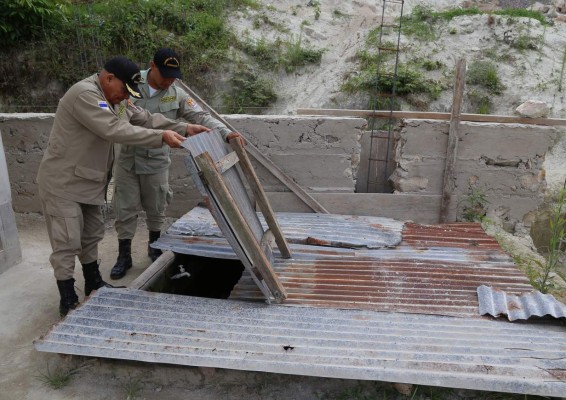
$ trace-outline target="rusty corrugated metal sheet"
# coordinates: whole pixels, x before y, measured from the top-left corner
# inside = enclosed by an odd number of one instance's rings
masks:
[[[278,260],[274,267],[288,293],[286,304],[295,304],[324,307],[351,308],[398,312],[432,314],[479,318],[477,296],[477,286],[487,285],[518,294],[533,289],[527,278],[517,268],[510,257],[501,250],[494,239],[485,234],[479,224],[456,224],[431,226],[408,223],[403,232],[403,242],[395,249],[357,252],[356,257],[333,259],[324,254],[308,259]],[[231,293],[231,298],[238,299],[259,300],[258,293],[245,274]]]
[[[495,239],[487,235],[478,223],[460,223],[440,225],[421,225],[407,222],[402,232],[403,241],[394,248],[373,249],[359,248],[324,247],[291,243],[293,258],[289,260],[275,258],[274,269],[288,292],[287,304],[299,304],[311,306],[368,309],[374,310],[461,316],[479,318],[477,286],[488,285],[516,295],[533,289],[529,281],[516,267],[511,257],[502,251]],[[168,233],[160,239],[161,247],[177,252],[217,258],[234,258],[227,242],[218,236],[191,236],[178,233],[207,233],[214,232],[212,219],[204,209],[189,213],[175,223],[170,230],[177,235]],[[244,275],[231,294],[232,299],[262,300],[261,293],[256,289],[248,274]],[[344,238],[337,237],[334,242],[347,242],[357,228],[363,231],[369,220],[363,218],[347,221],[351,226],[332,230],[331,225],[327,225],[334,236],[344,232]],[[296,220],[295,216],[287,221],[287,213],[276,213],[283,230],[294,229],[289,221]],[[394,225],[384,222],[385,229],[394,230]],[[200,231],[190,228],[194,219]],[[324,235],[324,228],[318,227],[319,233]]]
[[[479,314],[484,315],[488,314],[497,317],[505,314],[510,321],[521,320],[527,320],[533,316],[540,317],[551,316],[555,318],[566,318],[566,306],[554,298],[554,296],[536,291],[519,295],[521,296],[510,295],[504,291],[494,289],[487,286],[483,285],[477,288],[479,303]]]
[[[49,352],[180,365],[200,366],[337,378],[374,380],[436,386],[562,397],[566,391],[566,332],[563,327],[549,324],[511,324],[504,321],[447,317],[431,315],[269,305],[144,292],[132,289],[114,289],[102,288],[43,337],[35,342],[36,350]]]

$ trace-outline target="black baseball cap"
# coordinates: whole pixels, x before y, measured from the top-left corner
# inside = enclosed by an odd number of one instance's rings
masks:
[[[123,56],[116,56],[107,61],[104,67],[106,71],[113,74],[124,83],[130,95],[135,98],[143,98],[137,84],[141,83],[141,76],[139,67],[134,62]]]
[[[182,79],[182,75],[180,67],[180,63],[178,54],[174,50],[167,48],[161,48],[155,53],[153,61],[163,77],[166,78],[175,78]]]

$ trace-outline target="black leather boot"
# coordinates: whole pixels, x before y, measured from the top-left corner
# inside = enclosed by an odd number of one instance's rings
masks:
[[[119,239],[119,253],[116,264],[113,267],[110,275],[111,279],[120,279],[126,275],[126,271],[132,267],[131,246],[131,239]]]
[[[150,260],[155,261],[162,253],[163,252],[159,249],[155,249],[150,246],[150,245],[158,239],[159,239],[161,231],[149,231],[148,253],[148,256],[152,259]]]
[[[72,309],[74,309],[79,305],[78,297],[75,292],[74,288],[74,284],[75,280],[73,278],[65,280],[57,280],[57,286],[61,297],[60,302],[59,308],[60,316],[63,317]]]
[[[89,296],[93,290],[98,289],[102,287],[108,287],[112,288],[113,286],[103,281],[99,271],[99,266],[97,261],[85,264],[82,264],[83,270],[83,274],[85,281],[85,296]]]

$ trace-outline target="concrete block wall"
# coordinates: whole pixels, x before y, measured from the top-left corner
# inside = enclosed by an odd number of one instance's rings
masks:
[[[1,273],[12,267],[21,261],[21,250],[14,212],[12,207],[10,186],[2,137],[0,137],[0,273]]]
[[[294,180],[308,191],[320,192],[353,193],[359,160],[360,148],[359,141],[366,123],[365,119],[357,118],[328,117],[264,116],[230,115],[226,119]],[[5,141],[6,155],[14,209],[18,212],[41,212],[37,195],[36,178],[37,170],[47,143],[53,120],[54,114],[0,114],[0,132]],[[172,164],[170,170],[170,183],[174,194],[173,200],[168,209],[169,216],[177,217],[182,215],[199,202],[202,198],[194,186],[183,161],[185,150],[175,149],[172,153]],[[259,176],[267,192],[280,192],[288,190],[264,168],[256,165]]]
[[[452,212],[461,214],[471,190],[484,192],[487,200],[487,209],[491,214],[511,223],[527,222],[530,213],[536,210],[543,201],[546,193],[545,172],[543,166],[546,155],[555,144],[559,133],[554,127],[513,124],[495,124],[463,122],[460,127],[455,173],[456,179],[455,197],[456,209]],[[449,121],[405,120],[396,132],[396,158],[397,166],[391,178],[396,191],[404,193],[418,193],[430,195],[441,195],[442,191],[449,127]]]

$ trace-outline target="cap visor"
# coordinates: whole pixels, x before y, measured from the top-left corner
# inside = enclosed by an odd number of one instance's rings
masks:
[[[140,91],[137,85],[132,83],[126,83],[125,85],[129,93],[132,97],[140,99],[142,96]]]
[[[182,79],[182,74],[180,69],[178,68],[174,68],[160,67],[159,70],[161,74],[164,78],[173,78]]]

